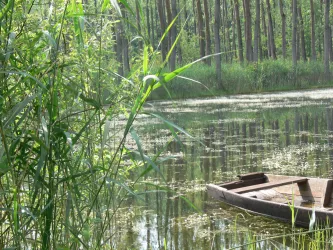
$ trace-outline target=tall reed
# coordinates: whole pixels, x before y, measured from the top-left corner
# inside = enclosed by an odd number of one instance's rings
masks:
[[[42,1],[39,6],[34,3],[8,1],[0,13],[0,40],[3,57],[0,57],[0,134],[1,138],[0,155],[0,190],[2,197],[0,201],[0,247],[47,249],[111,248],[116,229],[114,225],[118,210],[124,201],[130,197],[141,200],[139,191],[140,179],[153,170],[163,177],[157,163],[160,153],[152,156],[145,155],[134,122],[152,92],[171,81],[174,77],[192,65],[187,65],[168,73],[162,71],[171,54],[169,50],[166,60],[154,72],[150,71],[158,54],[146,41],[138,54],[127,79],[116,74],[118,65],[110,48],[114,42],[110,37],[110,29],[114,28],[115,23],[123,21],[122,14],[125,10],[127,15],[134,14],[130,4],[123,0],[121,8],[116,1],[105,1],[96,5],[83,6],[81,2],[62,0],[50,3]],[[168,124],[174,136],[178,132],[187,134],[183,129],[155,114],[150,114]],[[127,171],[136,172],[137,179],[130,183],[127,179]],[[133,147],[127,147],[130,139],[135,142]],[[161,38],[164,39],[175,19]],[[175,47],[178,37],[170,50]]]

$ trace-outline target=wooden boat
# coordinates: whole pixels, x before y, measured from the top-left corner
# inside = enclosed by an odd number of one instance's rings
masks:
[[[314,218],[313,213],[314,211],[316,222],[320,222],[325,225],[328,223],[333,226],[333,198],[332,194],[333,180],[329,179],[312,178],[276,175],[260,173],[252,173],[244,175],[239,175],[239,180],[231,182],[218,184],[208,184],[207,187],[208,194],[217,199],[228,204],[263,215],[286,221],[292,221],[292,211],[291,206],[294,205],[295,219],[295,224],[300,226],[309,227],[310,220]]]

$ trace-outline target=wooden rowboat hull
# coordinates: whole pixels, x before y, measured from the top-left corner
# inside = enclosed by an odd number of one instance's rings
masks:
[[[245,179],[241,179],[238,181],[219,184],[207,184],[207,193],[216,199],[231,205],[259,214],[286,221],[292,221],[292,211],[291,206],[294,205],[295,217],[295,224],[304,227],[308,227],[310,222],[314,207],[316,221],[324,225],[328,224],[333,225],[332,187],[332,180],[328,179],[292,177],[290,176],[272,175],[260,173],[263,179],[258,183],[257,173],[246,175]],[[251,179],[250,175],[257,175]]]

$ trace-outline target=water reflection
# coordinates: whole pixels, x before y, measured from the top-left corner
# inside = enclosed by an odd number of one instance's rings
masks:
[[[331,177],[333,165],[333,110],[329,93],[333,94],[333,90],[327,91],[320,90],[302,95],[295,93],[243,96],[227,98],[153,103],[150,112],[161,112],[164,117],[184,128],[203,143],[205,147],[189,137],[178,134],[182,144],[175,140],[170,142],[164,154],[175,155],[174,159],[164,162],[160,167],[171,191],[146,193],[143,203],[127,221],[126,226],[120,227],[124,233],[120,238],[127,244],[115,246],[116,248],[147,249],[181,249],[226,249],[247,244],[254,233],[258,238],[290,231],[290,225],[247,214],[240,210],[220,203],[208,197],[205,187],[206,183],[219,182],[233,179],[237,174],[258,171],[280,174],[308,176]],[[146,151],[152,155],[162,149],[162,145],[173,136],[165,125],[157,120],[148,120],[143,116],[136,124]],[[263,241],[256,246],[261,249],[276,249],[276,246],[285,249],[289,243],[279,238],[272,241]],[[195,211],[187,202],[193,203],[202,213]],[[147,181],[156,181],[156,174],[153,174]],[[145,185],[145,190],[155,189]],[[178,196],[183,195],[185,200]],[[242,249],[248,249],[245,245]]]

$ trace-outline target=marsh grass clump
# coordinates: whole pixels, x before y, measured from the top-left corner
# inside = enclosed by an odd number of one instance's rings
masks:
[[[293,231],[288,233],[273,235],[264,235],[260,233],[254,233],[253,231],[249,231],[245,234],[247,239],[245,244],[235,242],[233,247],[228,249],[237,249],[241,248],[252,249],[260,249],[264,246],[271,246],[278,249],[288,249],[311,250],[332,249],[333,245],[332,236],[333,232],[331,227],[321,227],[317,225],[316,229],[313,231],[306,231],[303,229],[293,229]]]
[[[141,200],[147,189],[139,182],[151,172],[155,171],[157,177],[166,182],[159,165],[162,152],[175,137],[179,140],[177,133],[190,135],[173,123],[156,114],[145,112],[146,116],[153,117],[167,124],[173,139],[165,142],[160,151],[148,155],[137,132],[135,121],[143,111],[143,107],[151,93],[169,82],[178,74],[189,68],[192,64],[161,74],[177,41],[173,45],[164,61],[160,63],[154,72],[149,71],[159,53],[139,34],[133,43],[133,59],[130,72],[120,73],[120,64],[112,49],[116,45],[111,35],[123,21],[121,17],[135,15],[130,3],[122,1],[121,7],[117,1],[92,2],[64,1],[43,2],[39,3],[17,2],[11,0],[0,4],[6,8],[0,10],[0,42],[1,46],[0,57],[0,191],[0,249],[109,249],[117,232],[116,221],[119,217],[118,210],[124,205],[130,206],[135,200]],[[155,189],[164,188],[151,182]],[[136,40],[144,41],[137,45]],[[167,29],[161,39],[167,35]]]
[[[292,62],[288,60],[279,59],[277,60],[266,60],[256,63],[250,63],[242,65],[236,62],[227,64],[222,64],[222,78],[223,88],[220,90],[216,83],[215,72],[215,65],[209,66],[203,63],[196,65],[185,72],[182,76],[189,79],[180,78],[176,78],[168,88],[169,94],[163,89],[159,90],[156,94],[151,97],[154,99],[163,99],[171,97],[176,99],[181,98],[200,97],[229,94],[258,93],[268,91],[275,91],[316,88],[332,86],[333,82],[324,78],[324,65],[319,61],[299,62],[296,69],[293,69]]]

